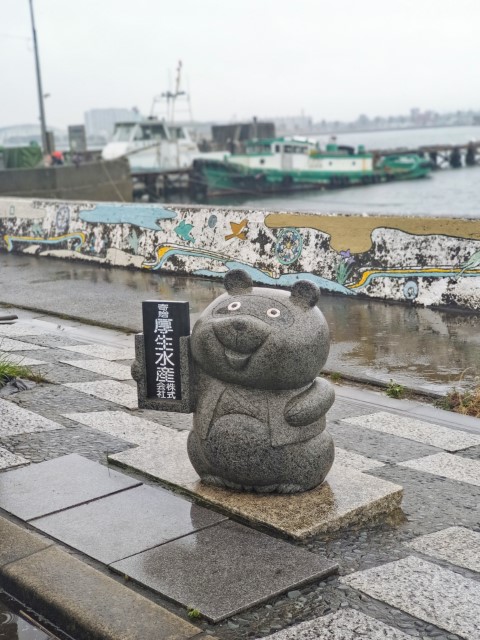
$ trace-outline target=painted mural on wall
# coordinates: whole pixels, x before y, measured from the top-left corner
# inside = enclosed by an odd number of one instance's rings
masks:
[[[240,267],[249,272],[255,282],[267,285],[290,286],[298,279],[310,279],[324,290],[352,296],[363,295],[418,304],[480,310],[480,220],[455,218],[383,217],[378,216],[271,213],[255,210],[223,209],[208,207],[166,207],[161,205],[92,203],[10,199],[0,199],[0,228],[3,250],[93,261],[107,264],[220,278],[229,270]]]

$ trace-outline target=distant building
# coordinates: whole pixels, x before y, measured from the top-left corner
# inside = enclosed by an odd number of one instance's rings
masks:
[[[109,140],[113,133],[116,122],[129,121],[139,121],[142,119],[138,109],[112,108],[105,108],[103,109],[92,109],[84,113],[85,125],[88,137],[100,137]]]

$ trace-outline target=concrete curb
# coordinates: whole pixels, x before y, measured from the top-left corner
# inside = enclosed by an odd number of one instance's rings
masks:
[[[23,603],[78,640],[206,640],[206,636],[202,630],[68,553],[50,540],[15,524],[0,515],[0,587]]]

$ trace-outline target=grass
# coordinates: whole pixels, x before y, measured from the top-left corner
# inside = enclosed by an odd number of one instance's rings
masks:
[[[22,378],[31,380],[35,382],[41,382],[45,379],[41,375],[31,370],[29,367],[19,364],[10,361],[8,355],[0,353],[0,388],[6,385],[11,380],[15,378]]]
[[[202,617],[201,611],[193,607],[189,607],[187,611],[187,614],[190,619],[201,619]]]
[[[332,382],[337,383],[341,381],[342,379],[342,375],[338,372],[333,372],[331,373],[330,374],[330,378]]]
[[[386,391],[386,395],[392,398],[400,399],[404,397],[405,393],[405,387],[400,384],[395,382],[391,379],[387,386]]]
[[[477,376],[466,389],[460,390],[455,387],[450,391],[437,404],[438,407],[465,415],[480,418],[480,377]]]

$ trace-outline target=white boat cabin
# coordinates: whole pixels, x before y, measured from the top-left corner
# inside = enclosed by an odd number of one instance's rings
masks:
[[[356,154],[352,148],[341,147],[332,143],[328,144],[325,150],[321,151],[317,143],[311,141],[283,138],[272,138],[274,139],[253,140],[246,144],[246,153],[231,155],[227,161],[253,169],[285,171],[309,171],[333,173],[360,173],[373,171],[373,158],[371,154],[366,153],[361,146]]]

